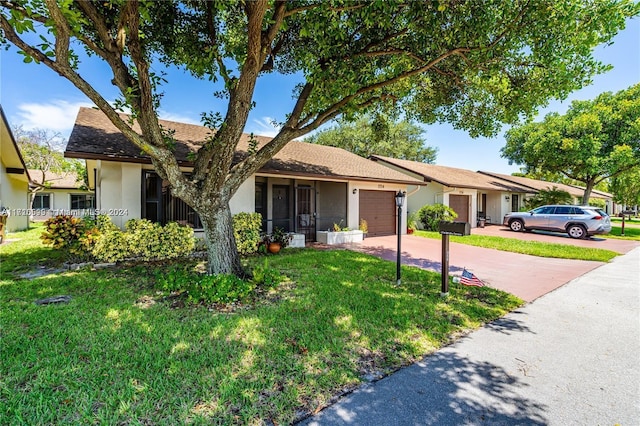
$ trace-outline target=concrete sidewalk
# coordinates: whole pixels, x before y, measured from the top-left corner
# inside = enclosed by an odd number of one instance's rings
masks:
[[[379,381],[362,387],[312,418],[300,423],[306,425],[483,425],[487,424],[568,425],[638,425],[640,417],[640,369],[637,364],[640,351],[640,247],[619,257],[471,334],[419,362]]]

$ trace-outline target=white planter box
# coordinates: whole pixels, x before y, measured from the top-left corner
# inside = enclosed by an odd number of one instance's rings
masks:
[[[303,234],[297,234],[294,233],[290,234],[292,238],[289,243],[288,247],[295,248],[304,248],[305,246],[305,235]]]
[[[350,231],[342,231],[338,232],[322,231],[317,231],[316,236],[316,240],[321,243],[329,245],[350,243],[359,242],[363,242],[363,232],[359,230],[354,230]]]

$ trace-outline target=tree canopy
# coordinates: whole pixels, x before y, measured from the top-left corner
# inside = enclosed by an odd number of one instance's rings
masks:
[[[302,1],[266,0],[219,2],[193,0],[156,2],[131,0],[91,1],[20,0],[0,2],[1,43],[15,45],[26,60],[40,62],[68,80],[94,102],[132,143],[149,156],[160,176],[170,182],[172,192],[194,208],[203,224],[211,272],[243,274],[232,233],[229,200],[242,184],[289,141],[302,136],[335,118],[370,111],[402,111],[407,118],[426,123],[446,121],[475,135],[494,135],[503,123],[513,123],[523,116],[528,117],[552,98],[561,98],[589,83],[592,76],[609,68],[592,58],[593,47],[609,41],[640,8],[632,0],[586,2],[582,0],[388,1]],[[227,110],[203,112],[203,123],[212,129],[211,135],[192,156],[193,173],[184,175],[176,158],[171,132],[157,123],[163,85],[167,84],[161,65],[188,70],[195,78],[212,80],[219,96],[227,101]],[[281,122],[280,132],[268,143],[256,147],[241,161],[234,163],[234,154],[254,101],[256,81],[268,73],[294,74],[303,80],[294,90],[294,106]],[[122,95],[113,106],[90,80],[92,68],[81,60],[79,49],[104,62],[112,72],[108,78]],[[119,108],[128,108],[142,132],[133,131],[132,123],[118,114]]]
[[[581,182],[586,186],[582,202],[587,204],[592,190],[596,184],[619,174],[640,164],[640,83],[615,94],[607,92],[590,101],[573,101],[565,115],[554,113],[547,114],[541,122],[532,122],[511,128],[506,134],[506,144],[501,154],[510,161],[525,165],[528,170],[562,174],[567,177]]]
[[[613,193],[615,201],[628,207],[640,205],[640,166],[625,171],[612,178],[610,184],[610,191]]]
[[[366,158],[374,154],[396,158],[428,163],[435,163],[438,148],[426,146],[423,136],[424,130],[418,126],[406,120],[395,122],[379,115],[364,115],[353,121],[342,119],[334,126],[305,138],[305,142],[313,143],[330,146],[339,147]]]
[[[49,131],[45,129],[24,130],[21,126],[11,130],[28,169],[38,170],[43,172],[41,176],[37,177],[31,176],[33,183],[31,191],[32,196],[37,192],[43,189],[51,186],[52,182],[48,179],[51,175],[49,173],[61,174],[72,173],[77,177],[79,183],[82,184],[86,182],[86,169],[84,165],[81,161],[73,159],[65,159],[63,155],[62,150],[66,143],[60,133]]]

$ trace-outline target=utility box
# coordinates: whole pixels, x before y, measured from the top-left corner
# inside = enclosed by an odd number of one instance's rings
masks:
[[[470,235],[470,224],[467,222],[451,222],[441,221],[440,223],[439,230],[440,234],[446,235],[450,235],[463,236]]]

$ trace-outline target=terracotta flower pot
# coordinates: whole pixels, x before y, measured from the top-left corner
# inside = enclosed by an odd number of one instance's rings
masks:
[[[272,242],[273,243],[269,243],[268,248],[269,252],[273,253],[274,254],[278,253],[281,249],[281,245],[280,243]]]

